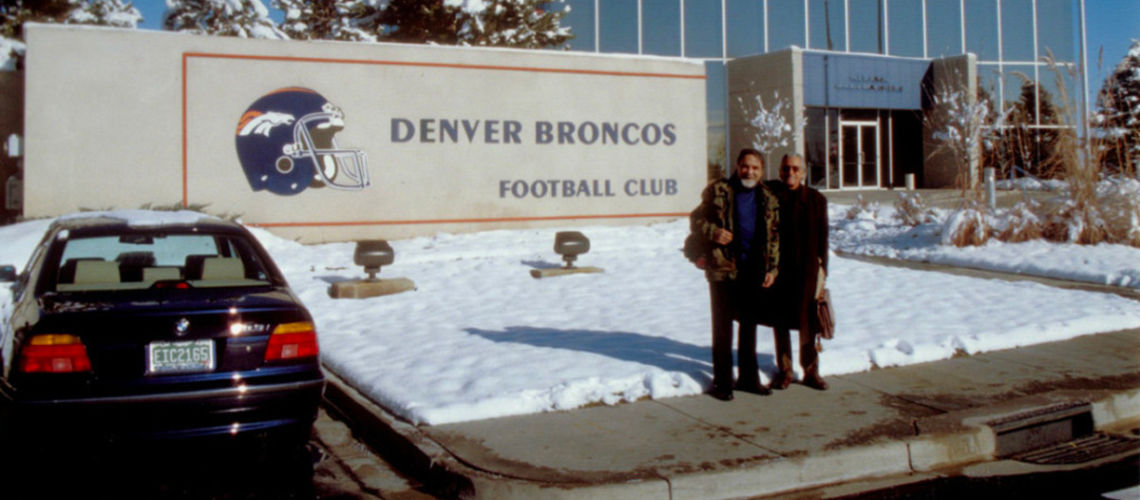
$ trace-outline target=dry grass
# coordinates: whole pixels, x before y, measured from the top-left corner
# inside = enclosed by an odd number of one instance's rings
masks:
[[[937,218],[934,211],[928,206],[923,198],[917,193],[908,196],[906,193],[900,193],[899,199],[895,201],[894,206],[896,210],[895,215],[902,223],[911,226],[917,226],[921,224],[935,222]]]
[[[975,201],[965,201],[962,206],[948,218],[941,237],[942,244],[960,247],[971,246],[979,246],[985,244],[990,238],[993,233],[993,225],[989,222],[988,211],[981,204]]]
[[[998,240],[1009,242],[1021,242],[1039,239],[1043,236],[1044,228],[1041,220],[1036,213],[1041,204],[1030,199],[1020,202],[1003,214],[999,223],[994,225],[999,227],[995,236]]]
[[[878,215],[879,207],[878,203],[872,202],[868,202],[861,194],[856,196],[855,202],[847,211],[845,214],[847,220],[864,219],[877,219]]]
[[[1140,183],[1133,168],[1131,173],[1120,173],[1107,179],[1100,170],[1104,155],[1112,152],[1111,148],[1098,147],[1094,142],[1076,135],[1077,107],[1066,86],[1064,76],[1067,72],[1075,81],[1079,75],[1072,65],[1063,68],[1050,57],[1043,58],[1056,75],[1057,102],[1059,125],[1056,147],[1051,151],[1042,168],[1057,173],[1068,185],[1063,198],[1052,203],[1037,203],[1030,200],[1023,201],[1009,210],[991,213],[980,203],[980,189],[962,189],[962,208],[949,217],[943,230],[942,244],[961,246],[981,245],[991,238],[1014,242],[1043,238],[1054,241],[1082,244],[1117,243],[1140,247]]]

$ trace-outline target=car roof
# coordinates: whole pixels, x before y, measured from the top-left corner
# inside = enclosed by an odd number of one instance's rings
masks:
[[[186,210],[176,211],[144,210],[115,210],[113,211],[101,211],[83,212],[61,216],[52,223],[53,228],[84,233],[111,233],[156,230],[202,230],[210,232],[244,232],[240,224],[201,213]]]

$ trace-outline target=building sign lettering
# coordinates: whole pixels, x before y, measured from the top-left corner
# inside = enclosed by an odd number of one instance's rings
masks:
[[[390,138],[393,143],[451,144],[458,143],[559,145],[584,145],[673,146],[677,141],[677,126],[672,123],[635,122],[551,121],[535,121],[529,129],[522,121],[495,119],[447,119],[423,118],[416,120],[398,117],[391,119]]]
[[[857,75],[859,76],[849,76],[847,82],[842,82],[835,85],[835,89],[848,90],[858,90],[878,92],[903,92],[903,86],[890,83],[885,77],[877,76]]]
[[[580,197],[607,198],[622,195],[628,197],[646,197],[673,196],[678,193],[678,179],[641,179],[614,180],[610,179],[579,179],[499,180],[499,198],[514,198],[518,199],[529,198],[576,198]]]

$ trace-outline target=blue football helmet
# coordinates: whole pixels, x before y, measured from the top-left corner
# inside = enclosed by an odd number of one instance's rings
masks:
[[[278,195],[291,195],[299,193],[309,187],[328,187],[346,190],[361,190],[370,185],[365,154],[361,149],[339,148],[334,135],[344,128],[344,116],[342,110],[313,90],[295,87],[278,89],[260,98],[251,105],[242,116],[237,127],[236,146],[239,159],[251,188],[255,191],[266,189]]]

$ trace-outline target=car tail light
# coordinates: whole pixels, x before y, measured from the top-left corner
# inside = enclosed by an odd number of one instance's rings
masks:
[[[282,323],[276,327],[270,337],[265,356],[265,361],[285,360],[314,357],[320,354],[314,324],[309,322]]]
[[[26,373],[66,373],[91,371],[91,364],[86,349],[79,337],[68,334],[43,334],[34,336],[23,346],[17,366],[20,371]]]

